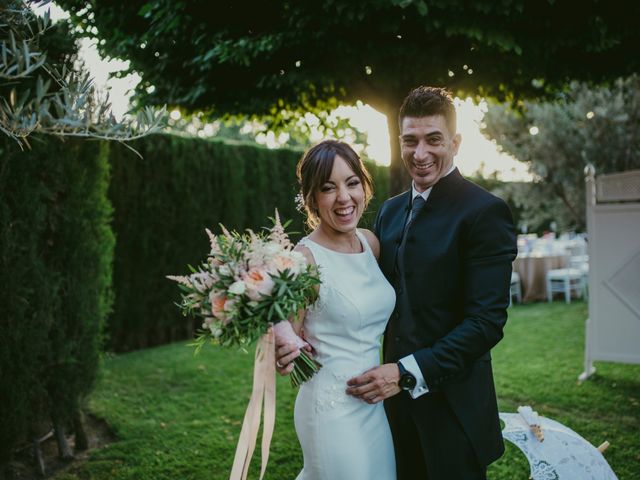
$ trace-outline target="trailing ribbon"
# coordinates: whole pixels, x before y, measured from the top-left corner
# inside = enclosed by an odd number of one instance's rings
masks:
[[[264,402],[264,416],[261,449],[261,456],[262,460],[260,480],[262,480],[265,473],[269,455],[269,451],[275,423],[275,354],[274,335],[271,327],[266,334],[262,336],[256,349],[254,365],[253,387],[249,403],[246,410],[240,435],[236,449],[230,480],[246,480],[253,453],[256,445],[257,435],[259,430],[263,404]]]

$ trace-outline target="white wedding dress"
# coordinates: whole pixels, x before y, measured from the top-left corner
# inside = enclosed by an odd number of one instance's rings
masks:
[[[296,400],[294,416],[296,431],[303,451],[304,466],[296,480],[396,480],[395,459],[391,434],[382,402],[372,405],[345,394],[346,380],[380,364],[380,340],[395,303],[395,292],[382,273],[364,235],[356,232],[365,250],[360,254],[346,254],[327,249],[307,238],[300,242],[311,251],[319,268],[322,281],[318,301],[305,317],[304,328],[307,341],[314,347],[317,359],[323,366],[319,373],[301,386]]]

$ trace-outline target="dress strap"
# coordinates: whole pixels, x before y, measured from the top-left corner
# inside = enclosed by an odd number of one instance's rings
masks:
[[[322,290],[322,285],[326,284],[329,279],[328,277],[327,266],[330,261],[322,247],[306,236],[299,240],[298,244],[309,249],[317,267],[321,282],[321,292]]]
[[[306,236],[299,240],[298,244],[307,248],[311,253],[316,265],[321,265],[323,258],[323,253],[316,243],[312,241]]]
[[[360,229],[356,229],[356,234],[360,241],[363,247],[364,251],[369,253],[369,254],[373,255],[373,253],[371,249],[371,247],[366,237],[361,231]]]

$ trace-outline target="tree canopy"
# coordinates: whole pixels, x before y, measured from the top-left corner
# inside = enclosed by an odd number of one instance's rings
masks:
[[[573,82],[563,100],[558,102],[524,102],[522,110],[518,112],[503,104],[490,106],[484,120],[484,133],[495,140],[502,149],[527,164],[537,180],[532,184],[513,192],[514,201],[522,207],[521,223],[527,224],[531,231],[555,222],[560,230],[586,230],[584,169],[589,164],[594,165],[597,175],[640,168],[640,77],[635,75],[615,81],[611,86],[594,89],[583,83]]]
[[[397,139],[396,112],[404,95],[414,86],[427,84],[450,87],[454,94],[494,98],[513,102],[519,98],[544,97],[564,88],[573,79],[600,82],[639,70],[640,58],[635,51],[640,42],[637,20],[640,16],[640,2],[586,0],[580,3],[549,0],[371,0],[364,2],[333,0],[319,2],[271,1],[140,0],[118,1],[60,0],[56,3],[69,10],[85,35],[97,36],[102,54],[130,60],[130,70],[140,73],[143,79],[135,91],[138,105],[169,104],[193,111],[201,110],[216,116],[230,114],[267,117],[276,128],[299,111],[317,112],[362,100],[387,116],[392,144],[392,175],[396,180],[401,169]]]

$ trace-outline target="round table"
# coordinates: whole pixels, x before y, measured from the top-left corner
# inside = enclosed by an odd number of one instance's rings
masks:
[[[567,267],[569,255],[543,255],[533,254],[531,255],[518,255],[514,261],[513,266],[513,270],[519,274],[522,291],[522,302],[542,301],[547,299],[546,284],[546,274],[549,270]]]

